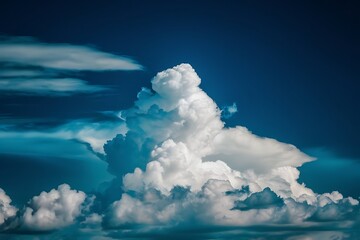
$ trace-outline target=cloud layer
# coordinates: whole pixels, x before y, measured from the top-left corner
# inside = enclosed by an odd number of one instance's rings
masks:
[[[99,193],[92,208],[85,215],[82,224],[103,236],[115,238],[134,237],[167,236],[181,232],[189,234],[202,231],[206,238],[211,238],[209,228],[220,238],[225,238],[227,234],[251,238],[264,237],[258,232],[265,231],[276,234],[274,239],[298,239],[288,233],[294,231],[302,232],[302,237],[329,239],[335,237],[344,238],[359,225],[359,201],[351,197],[345,197],[337,191],[319,194],[299,182],[299,167],[313,159],[292,145],[280,142],[274,139],[256,136],[244,127],[226,128],[221,120],[221,111],[213,100],[199,87],[201,80],[189,64],[182,64],[159,73],[152,80],[152,90],[144,88],[139,92],[137,100],[132,108],[121,111],[119,115],[126,125],[118,135],[104,134],[103,137],[114,137],[103,146],[109,172],[116,177],[108,186],[106,190]],[[19,216],[20,223],[28,229],[40,231],[53,230],[75,223],[81,214],[81,210],[86,197],[83,192],[73,190],[67,185],[62,185],[57,188],[33,198]],[[56,133],[64,136],[68,134],[89,143],[97,151],[101,152],[100,146],[105,141],[92,137],[91,131],[73,131],[60,131]],[[107,205],[104,199],[115,199],[111,204]],[[303,233],[304,229],[312,233]],[[259,235],[250,235],[257,231]]]
[[[91,93],[105,90],[108,88],[101,86],[88,84],[87,81],[75,78],[67,77],[63,77],[65,71],[69,75],[78,71],[119,71],[142,70],[143,67],[130,58],[107,53],[91,47],[66,44],[43,43],[29,38],[0,39],[0,63],[2,67],[0,71],[0,91],[9,92],[13,94],[48,95],[63,96],[78,93]]]

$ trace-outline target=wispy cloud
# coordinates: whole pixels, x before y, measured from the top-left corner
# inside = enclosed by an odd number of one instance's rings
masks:
[[[67,156],[66,153],[70,153],[68,157],[70,158],[74,158],[74,154],[68,148],[67,151],[63,152],[66,146],[59,147],[61,141],[67,144],[65,141],[70,140],[76,140],[76,141],[90,146],[93,153],[104,154],[103,146],[108,140],[113,138],[118,134],[125,134],[126,130],[126,127],[121,118],[113,121],[103,121],[93,122],[89,120],[79,120],[71,122],[55,127],[44,130],[32,131],[26,131],[17,129],[7,130],[0,130],[0,154],[25,155],[39,156],[52,154],[57,155]],[[39,144],[39,142],[46,142],[46,148],[43,144]],[[82,158],[85,156],[80,156],[78,157]]]
[[[0,71],[0,91],[11,92],[11,94],[50,95],[68,95],[78,93],[89,93],[106,90],[107,88],[102,86],[90,85],[87,81],[75,78],[62,78],[64,71],[68,76],[79,71],[119,71],[142,70],[144,67],[131,58],[104,52],[92,47],[66,44],[43,43],[30,38],[4,38],[0,40],[0,63],[2,67]]]
[[[56,74],[53,72],[48,72],[43,70],[35,69],[15,69],[7,68],[9,69],[1,70],[0,71],[0,77],[3,78],[10,78],[29,77],[44,77],[45,75],[48,76],[53,76]]]
[[[233,105],[223,107],[222,110],[222,114],[221,114],[224,119],[227,119],[233,116],[238,111],[236,103],[231,104]]]
[[[97,49],[85,46],[65,44],[52,44],[39,42],[29,38],[24,38],[18,39],[16,38],[0,42],[0,62],[5,62],[23,65],[38,66],[46,68],[50,68],[63,70],[80,71],[86,70],[91,71],[125,70],[141,70],[143,67],[131,58],[116,55],[101,51]]]
[[[13,78],[9,79],[0,79],[0,90],[11,92],[17,92],[17,94],[32,95],[59,95],[63,96],[70,95],[76,93],[91,93],[106,90],[107,88],[103,86],[95,85],[90,85],[85,81],[80,79],[70,78],[39,79]]]

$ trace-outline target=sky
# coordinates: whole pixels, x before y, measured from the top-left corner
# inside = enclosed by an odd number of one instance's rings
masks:
[[[24,1],[2,1],[0,9],[0,239],[56,239],[73,238],[82,239],[167,238],[222,239],[358,239],[360,235],[355,229],[359,226],[360,168],[360,150],[358,144],[360,113],[359,81],[360,73],[360,4],[355,1],[158,1],[78,1],[74,2]]]

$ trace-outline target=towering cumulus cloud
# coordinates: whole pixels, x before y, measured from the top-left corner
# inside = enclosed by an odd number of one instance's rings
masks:
[[[244,127],[226,128],[221,120],[221,112],[212,99],[199,87],[201,80],[189,64],[183,64],[159,73],[152,80],[152,90],[142,89],[133,108],[121,112],[125,119],[128,130],[125,135],[119,135],[105,145],[109,169],[123,184],[124,192],[119,200],[114,202],[108,210],[104,222],[105,226],[115,228],[119,227],[147,225],[152,226],[166,226],[172,228],[191,226],[248,227],[256,225],[279,226],[318,227],[333,222],[333,226],[351,228],[358,213],[358,201],[350,197],[345,199],[339,192],[317,194],[298,181],[299,173],[297,167],[314,159],[299,151],[295,146],[279,142],[273,139],[256,136]],[[339,220],[347,220],[345,224]]]

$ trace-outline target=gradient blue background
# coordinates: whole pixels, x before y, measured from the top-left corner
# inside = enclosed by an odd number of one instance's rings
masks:
[[[44,129],[62,124],[68,121],[81,118],[96,118],[99,111],[118,110],[131,107],[141,86],[150,86],[150,80],[157,72],[184,62],[190,63],[202,79],[202,88],[222,107],[236,102],[239,112],[225,122],[228,126],[243,125],[258,135],[270,137],[293,144],[312,156],[317,157],[318,161],[306,164],[301,169],[301,180],[317,192],[340,191],[346,196],[350,195],[356,197],[360,196],[360,153],[359,142],[360,98],[359,94],[360,66],[360,5],[358,1],[175,1],[2,1],[0,5],[0,34],[4,36],[32,36],[44,42],[95,46],[101,50],[134,58],[145,67],[145,71],[131,72],[81,72],[80,76],[94,84],[113,86],[113,90],[107,93],[58,97],[47,97],[0,95],[0,113],[5,117],[0,119],[2,124],[17,123],[17,129]],[[74,161],[70,168],[69,159],[57,162],[36,158],[12,156],[1,154],[0,159],[0,185],[16,201],[21,202],[42,190],[51,188],[57,184],[68,182],[75,188],[90,189],[106,175],[105,170],[96,172],[97,163]],[[91,179],[96,182],[79,179],[78,171],[83,171],[84,179]],[[24,181],[30,186],[22,192]],[[62,148],[67,149],[67,145],[63,143]],[[84,160],[88,157],[84,152]]]

